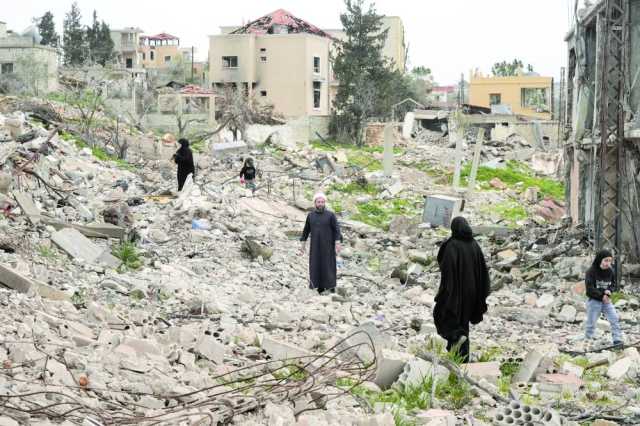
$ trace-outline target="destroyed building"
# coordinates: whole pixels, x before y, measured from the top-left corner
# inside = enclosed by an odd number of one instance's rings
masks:
[[[178,37],[165,33],[155,34],[157,35],[144,36],[140,36],[139,43],[139,48],[143,67],[148,68],[166,68],[175,63],[182,54],[180,50],[180,41]]]
[[[22,35],[7,30],[7,24],[0,21],[0,74],[5,82],[10,79],[20,86],[16,88],[23,89],[35,94],[51,92],[57,90],[58,84],[58,78],[57,74],[58,64],[56,50],[52,47],[40,45],[40,37],[35,29],[27,30]]]
[[[142,55],[140,54],[139,35],[143,32],[140,28],[132,27],[127,27],[127,28],[111,30],[111,37],[114,43],[114,60],[116,64],[128,69],[136,69],[142,67]]]
[[[573,223],[585,225],[590,238],[597,246],[617,248],[619,252],[628,254],[630,260],[639,258],[638,225],[633,219],[640,208],[637,190],[637,173],[640,154],[637,143],[639,132],[636,112],[640,105],[640,89],[636,83],[640,61],[640,0],[612,0],[598,2],[575,13],[575,24],[566,37],[568,52],[567,85],[564,122],[567,136],[565,144],[567,196]]]
[[[332,82],[329,61],[332,36],[284,10],[279,9],[227,34],[210,36],[210,78],[213,85],[218,86],[231,83],[243,88],[247,93],[255,93],[259,100],[274,104],[277,111],[289,117],[310,116],[328,116],[330,109],[329,86]]]
[[[504,77],[489,77],[477,72],[470,73],[469,96],[469,103],[476,106],[506,109],[513,113],[543,120],[551,120],[553,115],[553,78],[526,74]]]

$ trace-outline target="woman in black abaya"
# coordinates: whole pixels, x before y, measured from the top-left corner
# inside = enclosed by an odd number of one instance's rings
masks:
[[[455,349],[464,362],[469,362],[469,323],[476,324],[482,321],[483,315],[487,310],[486,300],[490,290],[490,279],[482,250],[473,237],[472,230],[467,221],[462,217],[455,217],[451,224],[452,236],[441,245],[437,258],[441,273],[441,280],[438,293],[435,298],[434,320],[438,334],[448,341],[447,350]]]
[[[178,185],[178,191],[181,191],[189,174],[195,175],[195,170],[192,151],[189,147],[189,143],[187,139],[182,138],[178,140],[180,147],[173,157],[174,160],[178,167],[177,173]]]

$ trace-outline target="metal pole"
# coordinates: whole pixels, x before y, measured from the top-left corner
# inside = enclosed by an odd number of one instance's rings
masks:
[[[194,80],[194,46],[192,46],[191,51],[191,81],[193,84]]]
[[[477,173],[478,168],[485,134],[485,129],[481,127],[478,131],[472,166],[469,178],[468,193],[473,192],[475,185]]]

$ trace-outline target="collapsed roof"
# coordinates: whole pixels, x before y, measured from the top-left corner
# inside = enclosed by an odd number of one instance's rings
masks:
[[[329,38],[333,38],[332,36],[315,26],[295,16],[283,9],[279,9],[274,12],[266,15],[251,22],[246,25],[231,32],[230,34],[277,34],[300,33],[307,33]]]

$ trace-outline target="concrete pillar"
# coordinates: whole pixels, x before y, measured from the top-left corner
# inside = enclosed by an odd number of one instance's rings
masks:
[[[211,127],[215,125],[215,97],[216,96],[212,95],[209,98],[209,106],[208,123]]]
[[[384,142],[383,161],[383,165],[384,175],[387,177],[391,177],[393,172],[393,128],[391,124],[387,124],[384,129]]]
[[[478,167],[479,166],[480,156],[482,150],[484,137],[485,133],[485,129],[480,128],[478,132],[472,165],[471,171],[469,179],[468,191],[469,193],[473,191],[475,186]]]

